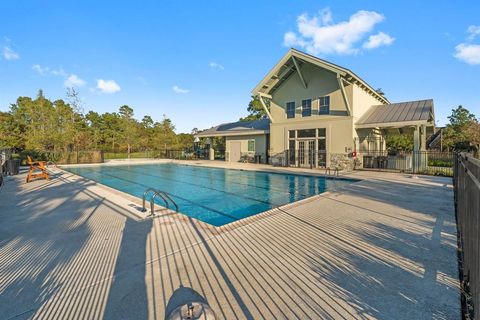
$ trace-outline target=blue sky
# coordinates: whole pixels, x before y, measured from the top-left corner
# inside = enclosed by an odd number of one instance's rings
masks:
[[[0,9],[0,110],[5,110],[20,96],[34,96],[40,87],[50,99],[65,98],[65,85],[74,85],[80,93],[85,109],[99,112],[116,111],[123,103],[132,106],[138,119],[149,113],[157,121],[165,114],[173,120],[179,132],[189,132],[193,127],[206,128],[219,123],[234,121],[245,114],[252,89],[291,46],[349,68],[375,88],[382,88],[391,102],[431,98],[435,101],[437,125],[444,125],[452,108],[462,104],[480,117],[480,2],[476,1],[357,1],[353,2],[299,1],[174,1],[170,2],[150,1],[123,2],[117,1],[1,1]]]

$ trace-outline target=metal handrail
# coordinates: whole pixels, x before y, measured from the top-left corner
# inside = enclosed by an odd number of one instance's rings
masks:
[[[329,167],[328,166],[325,170],[325,176],[329,175],[330,177],[331,173],[331,168]],[[338,178],[339,174],[339,171],[337,167],[336,168],[335,166],[333,175],[334,177],[337,176]]]
[[[153,188],[148,188],[144,191],[142,199],[142,212],[145,212],[146,210],[145,203],[145,199],[148,192],[152,191],[156,192],[157,191]]]
[[[154,213],[154,201],[157,195],[158,196],[165,202],[165,207],[169,209],[169,200],[175,207],[175,209],[178,213],[179,209],[178,206],[174,200],[167,193],[163,191],[157,190],[153,188],[149,188],[144,191],[142,199],[142,212],[146,212],[146,208],[145,204],[146,196],[149,192],[153,192],[153,196],[150,200],[150,204],[151,214],[152,216]]]
[[[179,209],[178,206],[174,200],[173,200],[169,194],[163,191],[160,191],[161,194],[163,194],[163,196],[167,198],[169,202],[170,201],[175,207],[175,211],[177,211],[178,213]]]
[[[157,195],[161,197],[164,201],[166,205],[166,208],[168,208],[168,202],[160,192],[155,191],[150,201],[150,205],[151,213],[150,215],[154,215],[154,209],[155,201],[154,203],[155,198]]]

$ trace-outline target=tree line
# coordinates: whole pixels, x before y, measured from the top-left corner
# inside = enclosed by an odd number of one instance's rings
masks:
[[[149,150],[182,150],[193,146],[194,139],[192,134],[176,134],[174,125],[170,119],[164,115],[162,120],[154,121],[151,116],[145,115],[140,121],[134,118],[134,110],[130,106],[124,105],[119,108],[118,112],[107,112],[102,114],[92,111],[84,113],[82,105],[77,92],[70,88],[67,92],[67,101],[60,99],[52,101],[46,98],[41,90],[37,94],[36,98],[26,97],[19,97],[7,112],[0,112],[0,147],[15,148],[21,150],[60,152],[68,152],[82,150],[102,150],[108,152],[130,152]]]
[[[466,108],[461,105],[451,111],[453,112],[448,116],[449,122],[444,128],[436,128],[441,131],[441,147],[442,151],[460,151],[472,152],[478,155],[480,150],[480,124],[475,115]],[[386,136],[386,143],[388,151],[399,151],[397,150],[409,151],[413,151],[413,134],[391,134]]]

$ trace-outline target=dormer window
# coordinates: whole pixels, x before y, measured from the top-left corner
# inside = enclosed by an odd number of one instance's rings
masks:
[[[310,99],[305,99],[307,100],[302,100],[302,117],[307,117],[311,116],[311,110],[312,100]]]
[[[329,96],[319,97],[319,115],[328,115],[330,110],[330,98]]]
[[[286,106],[287,118],[294,118],[295,116],[295,102],[287,102]]]

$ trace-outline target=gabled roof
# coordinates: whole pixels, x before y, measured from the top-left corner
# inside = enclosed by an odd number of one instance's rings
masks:
[[[226,136],[233,136],[250,135],[265,134],[269,133],[270,122],[269,119],[259,119],[261,120],[249,121],[242,121],[231,123],[222,124],[218,126],[205,130],[196,134],[195,137],[203,137]]]
[[[356,123],[357,128],[378,127],[392,126],[398,124],[406,125],[411,124],[411,125],[426,124],[434,125],[434,107],[432,98],[426,100],[422,100],[389,104],[372,106]]]
[[[357,83],[359,86],[368,91],[382,101],[387,104],[389,103],[388,99],[383,95],[378,92],[362,79],[350,70],[330,62],[308,54],[295,49],[291,48],[252,91],[253,96],[259,93],[269,94],[273,93],[276,89],[296,71],[296,67],[292,57],[297,60],[300,66],[305,63],[310,63],[319,67],[330,71],[342,77],[346,81],[350,83]]]

